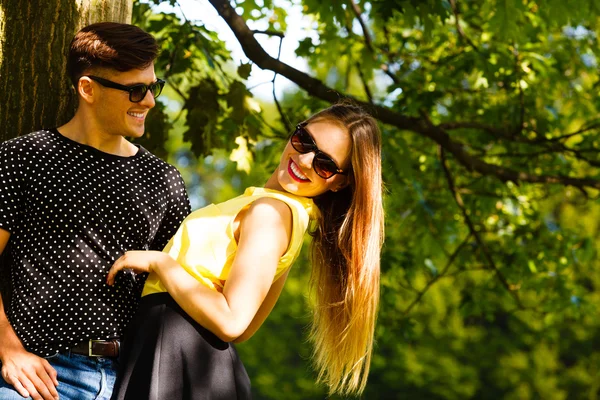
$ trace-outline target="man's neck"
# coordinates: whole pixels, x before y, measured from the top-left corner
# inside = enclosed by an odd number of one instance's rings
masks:
[[[100,127],[93,123],[93,119],[87,118],[78,112],[71,120],[64,125],[58,128],[59,132],[64,136],[79,143],[93,147],[103,152],[123,157],[134,156],[139,149],[128,141],[122,136],[107,133]]]

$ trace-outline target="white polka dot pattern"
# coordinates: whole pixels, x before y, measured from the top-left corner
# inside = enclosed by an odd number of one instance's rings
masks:
[[[161,250],[191,210],[184,184],[178,171],[140,146],[136,155],[129,157],[111,155],[68,139],[55,130],[35,132],[0,144],[0,228],[11,232],[9,259],[13,292],[10,304],[5,306],[9,321],[28,351],[44,356],[63,351],[84,340],[120,337],[136,309],[145,276],[139,276],[135,284],[129,283],[126,276],[120,276],[113,288],[105,284],[106,275],[114,261],[126,251],[136,249]]]

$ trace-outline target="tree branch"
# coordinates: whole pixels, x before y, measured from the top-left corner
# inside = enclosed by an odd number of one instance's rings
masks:
[[[497,137],[506,138],[510,138],[509,132],[504,129],[500,129],[493,126],[477,122],[465,121],[457,121],[453,122],[447,122],[439,124],[438,127],[444,130],[465,129],[473,129],[482,130],[492,134]]]
[[[188,101],[188,99],[182,91],[174,84],[170,82],[169,81],[169,85],[174,91],[176,93],[181,97],[184,102]]]
[[[180,5],[179,1],[176,1],[176,3],[182,16],[185,21],[185,22],[189,22],[189,21],[184,12],[182,6],[181,8],[181,3]]]
[[[357,61],[353,64],[357,70],[360,79],[364,89],[366,95],[369,101],[369,103],[373,104],[373,97],[367,81],[361,68],[361,63]],[[346,83],[345,87],[347,91],[348,90],[350,78],[351,67],[349,63],[346,73]],[[354,36],[351,25],[351,21],[347,21],[345,28],[349,36]],[[353,5],[358,11],[357,15],[362,24],[362,20],[360,17],[360,10],[356,4],[351,0]],[[370,37],[367,45],[372,55],[373,53],[373,49],[370,42]],[[368,31],[367,33],[363,24],[363,30],[365,30],[365,35],[368,35]],[[355,9],[355,13],[357,12]]]
[[[420,291],[415,299],[408,306],[403,313],[403,315],[407,315],[414,307],[415,305],[419,303],[421,299],[424,295],[435,282],[445,275],[448,270],[460,252],[468,242],[472,235],[471,232],[460,244],[449,257],[447,262],[442,271],[427,283],[425,287]]]
[[[568,147],[560,142],[573,136],[600,128],[600,124],[594,124],[571,133],[551,138],[540,137],[535,139],[528,139],[522,136],[515,136],[504,130],[496,128],[492,126],[477,122],[448,122],[439,124],[438,127],[444,130],[463,129],[475,129],[485,131],[499,138],[521,143],[537,146],[543,145],[544,147],[540,150],[535,152],[521,153],[510,153],[506,152],[494,154],[484,154],[488,157],[534,157],[551,153],[572,153],[576,158],[593,166],[600,166],[600,161],[595,161],[583,155],[587,153],[597,154],[600,149],[591,148],[589,149],[576,149]],[[581,190],[581,186],[573,185],[578,186]]]
[[[462,143],[453,141],[447,133],[438,126],[432,125],[422,118],[405,116],[382,106],[374,105],[355,99],[356,103],[370,111],[373,116],[384,123],[392,125],[400,129],[414,132],[430,139],[452,154],[457,161],[471,171],[476,171],[481,174],[494,176],[503,181],[539,183],[553,183],[578,187],[588,186],[600,189],[600,180],[591,178],[577,178],[568,176],[556,175],[552,176],[531,174],[488,163],[468,153]],[[286,64],[270,56],[257,41],[242,17],[238,15],[227,0],[209,0],[234,33],[247,57],[255,63],[262,69],[270,70],[286,77],[312,96],[331,103],[336,103],[343,96],[317,79]]]
[[[372,54],[376,54],[373,48],[371,36],[367,28],[365,23],[362,18],[362,12],[360,8],[354,0],[350,0],[352,11],[353,11],[361,26],[365,39],[365,44]]]
[[[461,211],[465,222],[468,226],[469,230],[476,240],[484,255],[488,264],[495,273],[496,277],[508,292],[515,300],[519,307],[520,308],[524,308],[517,293],[513,290],[505,277],[496,265],[487,246],[476,229],[469,215],[463,202],[462,197],[457,191],[453,179],[446,161],[444,149],[440,146],[439,147],[440,162],[444,171],[448,184],[450,190],[457,205]]]
[[[401,83],[400,79],[393,73],[390,70],[389,66],[385,64],[382,64],[380,68],[388,77],[390,77],[395,84],[400,85]]]
[[[443,277],[445,278],[457,276],[461,274],[466,272],[481,271],[490,271],[489,267],[485,265],[482,265],[482,266],[470,268],[463,268],[450,273],[445,274]]]
[[[519,105],[520,109],[519,116],[519,124],[518,133],[521,135],[525,126],[525,101],[524,92],[523,88],[521,84],[521,78],[522,72],[520,60],[520,55],[518,51],[517,46],[513,43],[513,50],[515,57],[515,69],[516,83],[518,87],[519,91]]]
[[[466,34],[460,24],[460,20],[458,6],[456,3],[456,0],[450,0],[451,7],[455,18],[457,30],[460,36],[477,52],[479,52],[478,48]]]
[[[574,132],[560,136],[551,138],[546,140],[551,142],[556,141],[561,141],[569,138],[576,135],[600,128],[600,123],[595,123],[585,128],[581,128],[578,130]]]
[[[356,63],[356,67],[364,89],[368,99],[371,104],[373,104],[373,96],[365,77],[361,69],[361,65],[358,63]]]
[[[253,30],[252,32],[255,34],[262,34],[270,36],[275,36],[280,38],[284,38],[284,33],[272,30]]]
[[[278,74],[275,71],[272,81],[272,92],[273,98],[279,113],[282,121],[286,128],[287,133],[292,131],[292,125],[289,121],[287,117],[284,113],[276,94],[276,87],[275,82]],[[284,36],[283,35],[280,37],[278,51],[277,60],[279,60],[281,55],[282,44]]]

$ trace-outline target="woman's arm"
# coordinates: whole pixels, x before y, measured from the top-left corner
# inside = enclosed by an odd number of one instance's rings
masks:
[[[289,272],[289,267],[286,272],[273,283],[267,295],[253,319],[245,332],[234,340],[235,343],[240,343],[246,341],[254,335],[262,325],[274,307],[281,293]]]
[[[120,269],[131,268],[138,272],[153,272],[157,274],[169,293],[188,315],[204,327],[211,331],[224,341],[232,341],[241,336],[249,327],[270,290],[279,260],[288,248],[291,236],[292,224],[292,212],[286,204],[278,200],[270,198],[263,198],[253,202],[240,223],[240,237],[236,255],[222,293],[209,289],[186,272],[178,263],[165,253],[157,252],[128,252],[114,264],[107,278],[109,284],[114,283],[114,276]]]

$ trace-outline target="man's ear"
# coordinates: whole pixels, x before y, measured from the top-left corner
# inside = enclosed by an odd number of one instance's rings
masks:
[[[94,88],[91,79],[83,75],[79,80],[77,84],[77,93],[80,98],[85,102],[90,104],[94,102]]]

